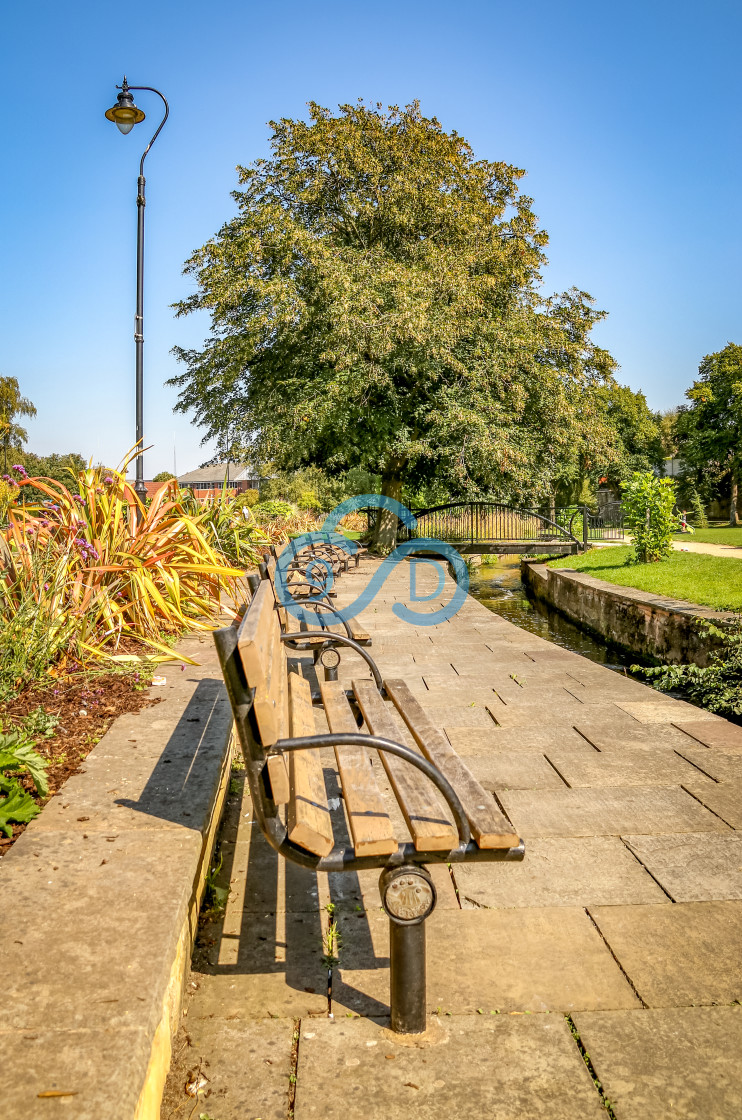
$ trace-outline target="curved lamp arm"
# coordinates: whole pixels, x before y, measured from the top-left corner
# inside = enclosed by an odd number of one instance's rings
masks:
[[[141,90],[156,93],[163,101],[165,108],[165,113],[163,118],[141,157],[139,175],[143,178],[143,171],[144,161],[147,155],[169,116],[169,106],[167,100],[161,92],[153,87],[139,86],[127,86],[131,90]]]

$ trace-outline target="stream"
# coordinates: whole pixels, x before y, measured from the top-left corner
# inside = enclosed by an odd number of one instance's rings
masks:
[[[616,671],[622,673],[641,660],[638,656],[624,651],[584,631],[562,615],[537,601],[529,599],[520,578],[520,558],[512,556],[497,558],[497,562],[474,567],[470,573],[469,593],[490,610],[525,630]]]

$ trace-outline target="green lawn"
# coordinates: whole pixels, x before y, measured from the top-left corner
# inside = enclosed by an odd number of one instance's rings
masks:
[[[676,540],[686,540],[724,545],[732,545],[742,548],[742,526],[735,527],[725,526],[714,526],[703,529],[696,529],[693,535],[679,534],[674,535]]]
[[[593,549],[581,554],[552,561],[549,566],[556,568],[568,568],[581,571],[608,582],[685,600],[717,609],[742,609],[742,559],[712,556],[706,554],[673,552],[667,560],[651,564],[626,564],[632,550],[624,545],[610,548]]]

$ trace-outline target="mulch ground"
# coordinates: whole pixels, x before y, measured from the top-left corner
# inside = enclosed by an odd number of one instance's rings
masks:
[[[71,775],[78,771],[85,758],[119,715],[140,710],[160,702],[160,698],[151,699],[145,686],[135,674],[110,673],[102,674],[81,674],[40,687],[25,689],[15,698],[0,706],[0,720],[6,731],[40,707],[59,719],[51,738],[38,740],[34,748],[50,762],[47,772],[50,796],[57,792]],[[11,838],[0,837],[0,858],[5,853],[27,826],[15,824]],[[21,783],[35,796],[33,783],[29,777]]]

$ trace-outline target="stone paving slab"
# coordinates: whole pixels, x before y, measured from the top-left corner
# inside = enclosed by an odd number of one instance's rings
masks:
[[[712,748],[720,748],[727,751],[737,751],[742,752],[742,727],[723,720],[696,719],[673,721],[676,727],[688,736],[707,747]]]
[[[187,1019],[187,1037],[180,1042],[178,1059],[171,1068],[161,1114],[162,1120],[186,1120],[194,1110],[195,1100],[185,1094],[184,1085],[200,1072],[206,1083],[195,1113],[222,1120],[286,1120],[292,1059],[293,1022],[289,1019],[234,1022],[216,1018],[211,1020]]]
[[[484,788],[493,791],[511,789],[560,789],[565,787],[563,781],[541,752],[523,750],[515,753],[503,750],[494,750],[480,756],[466,757],[466,765]]]
[[[700,778],[684,783],[687,790],[695,796],[701,803],[733,828],[737,829],[742,828],[742,779],[732,781],[717,783],[706,781]]]
[[[525,838],[557,836],[603,836],[636,833],[656,834],[686,832],[728,833],[728,829],[722,821],[682,789],[631,787],[619,788],[604,787],[600,788],[530,791],[504,791],[499,795],[501,802],[518,833]]]
[[[295,1120],[367,1120],[371,1117],[387,1120],[526,1120],[598,1120],[605,1115],[596,1091],[563,1017],[555,1015],[520,1017],[502,1015],[497,1017],[461,1016],[436,1020],[424,1037],[414,1040],[395,1035],[378,1022],[360,1019],[303,1023],[300,1038]]]
[[[17,1028],[0,1030],[0,1069],[4,1071],[1,1114],[4,1120],[27,1120],[32,1117],[72,1117],[76,1120],[108,1120],[134,1116],[141,1086],[122,1075],[129,1062],[146,1069],[150,1056],[151,1038],[143,1028],[89,1029],[62,1031]],[[68,1094],[64,1096],[43,1098],[39,1094],[52,1092]]]
[[[486,729],[461,727],[445,722],[442,728],[454,748],[462,758],[487,757],[494,751],[505,751],[514,754],[524,751],[529,752],[538,751],[544,753],[549,747],[558,746],[562,751],[566,749],[594,753],[594,748],[568,724],[558,725],[547,728],[524,727],[506,728],[494,725]]]
[[[28,831],[2,861],[2,907],[0,911],[0,943],[3,947],[3,992],[17,1029],[34,1030],[101,1030],[140,1027],[153,1033],[160,1019],[169,970],[161,965],[169,952],[172,960],[186,918],[201,853],[200,835],[137,832],[81,835]],[[162,955],[140,952],[145,944],[159,945]]]
[[[453,870],[463,906],[498,907],[575,906],[614,904],[664,903],[668,901],[662,890],[617,837],[591,837],[578,839],[532,839],[528,841],[526,858],[522,864],[456,865]]]
[[[633,750],[654,750],[660,747],[669,747],[680,750],[688,745],[689,739],[674,727],[666,724],[640,725],[634,721],[628,728],[617,727],[612,720],[595,721],[592,712],[575,721],[575,730],[588,742],[601,752]]]
[[[729,1004],[742,998],[742,970],[740,966],[740,924],[742,920],[742,902],[736,901],[683,903],[659,906],[614,906],[590,907],[590,912],[606,941],[641,998],[650,1007],[677,1007],[701,1004]]]
[[[731,782],[742,780],[742,752],[738,753],[716,748],[711,749],[697,746],[677,748],[678,753],[705,774],[720,782]]]
[[[548,750],[547,757],[571,788],[615,786],[673,787],[685,782],[699,782],[708,781],[691,763],[682,758],[670,748],[659,747],[653,751],[627,748],[622,751],[586,754],[577,754],[571,751]]]
[[[604,1090],[621,1120],[730,1120],[742,1115],[742,1067],[738,1058],[742,1050],[742,1007],[715,1007],[606,1013],[579,1013],[573,1018]]]
[[[713,721],[717,718],[711,713],[706,713],[701,709],[691,704],[669,698],[658,700],[631,702],[621,701],[617,703],[619,707],[641,723],[673,723],[687,719],[692,719],[700,722]]]
[[[427,923],[428,1010],[464,1014],[478,1011],[557,1011],[580,1007],[633,1007],[637,1001],[583,909],[546,907],[492,910],[435,911]],[[346,1009],[369,1015],[369,995],[380,1005],[388,1003],[388,970],[371,971],[356,966],[370,963],[355,948],[352,916],[341,924],[345,949],[340,982],[335,988],[335,999]],[[388,952],[388,921],[384,915],[368,914],[368,924],[378,960]]]
[[[716,835],[712,838],[707,834],[681,834],[660,836],[622,836],[623,840],[674,901],[679,902],[742,899],[742,835]]]

